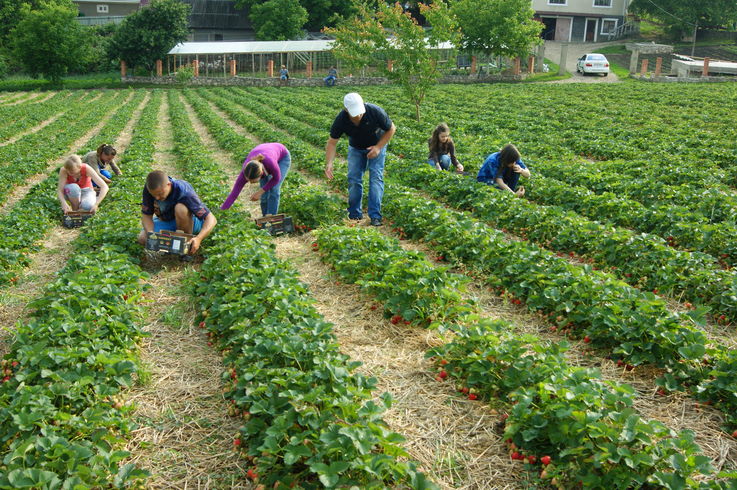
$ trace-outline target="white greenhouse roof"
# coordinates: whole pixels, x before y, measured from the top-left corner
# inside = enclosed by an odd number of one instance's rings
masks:
[[[306,52],[329,51],[332,40],[301,40],[299,41],[255,41],[233,42],[224,41],[212,42],[190,42],[180,43],[170,50],[168,54],[177,55],[231,54],[245,54],[299,52]]]
[[[295,41],[253,41],[231,42],[226,41],[206,42],[187,42],[178,44],[167,53],[171,55],[204,55],[241,54],[277,53],[296,52],[313,52],[330,51],[333,40],[299,40]],[[452,45],[448,43],[442,43],[438,49],[451,49]]]

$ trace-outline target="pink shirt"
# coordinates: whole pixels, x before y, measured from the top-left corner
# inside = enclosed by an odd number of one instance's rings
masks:
[[[281,171],[278,164],[279,161],[289,153],[287,149],[282,143],[264,143],[254,147],[243,162],[243,167],[237,178],[232,190],[220,208],[224,210],[230,208],[237,198],[247,181],[243,172],[247,164],[253,159],[260,154],[264,157],[262,162],[264,166],[265,174],[272,176],[262,188],[264,192],[268,191],[278,184],[282,179]]]

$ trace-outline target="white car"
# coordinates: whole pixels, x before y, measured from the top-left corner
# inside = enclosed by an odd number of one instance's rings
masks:
[[[577,66],[576,70],[584,75],[591,73],[608,75],[609,71],[609,63],[606,57],[601,54],[592,53],[590,54],[586,54],[580,57],[577,62]]]

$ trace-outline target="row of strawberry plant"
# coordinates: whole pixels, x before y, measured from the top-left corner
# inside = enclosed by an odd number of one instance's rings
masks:
[[[672,367],[680,364],[679,359],[698,366],[707,349],[705,335],[701,332],[681,324],[680,317],[669,313],[664,302],[650,293],[644,293],[612,278],[609,274],[573,265],[534,245],[519,242],[509,243],[501,232],[486,228],[459,213],[446,210],[434,203],[417,197],[413,191],[403,191],[390,184],[385,195],[385,210],[393,215],[400,212],[410,214],[413,208],[417,213],[417,220],[441,213],[444,228],[442,249],[453,251],[450,255],[493,275],[490,280],[494,286],[505,287],[517,297],[527,298],[531,309],[547,309],[552,317],[559,317],[561,326],[571,322],[580,327],[584,327],[597,346],[616,348],[616,354],[627,357],[635,364],[646,362]],[[312,148],[313,156],[299,163],[319,176],[322,169],[318,150]],[[345,189],[345,170],[339,170],[332,184],[339,189]],[[513,266],[531,277],[522,282],[510,271]],[[419,237],[424,236],[422,227],[412,225],[411,235]],[[427,232],[439,233],[442,228],[436,222]],[[231,110],[232,116],[254,119],[250,116]],[[258,136],[258,122],[254,120],[252,128]],[[670,386],[677,385],[675,378],[671,377]],[[294,138],[287,144],[296,144]]]
[[[51,160],[59,158],[69,151],[70,146],[92,128],[109,113],[117,108],[132,94],[129,90],[109,94],[105,94],[91,106],[79,102],[62,117],[42,130],[24,137],[10,145],[0,148],[0,161],[8,163],[0,168],[0,202],[4,201],[15,186],[25,181],[29,176],[45,170]],[[70,125],[70,119],[75,121]]]
[[[54,171],[45,179],[31,188],[26,196],[13,206],[11,210],[0,218],[0,226],[4,239],[0,251],[0,286],[15,282],[19,271],[30,264],[30,253],[36,250],[39,241],[60,218],[60,209],[56,193],[58,174]],[[137,91],[130,103],[121,106],[95,137],[89,140],[81,150],[82,154],[97,147],[99,141],[114,141],[131,118],[133,112],[140,104],[146,93]]]
[[[606,267],[621,278],[639,288],[658,292],[710,307],[716,319],[722,323],[737,319],[737,274],[731,270],[723,270],[711,256],[697,252],[686,252],[675,249],[666,240],[654,235],[640,234],[624,229],[619,229],[586,219],[555,206],[542,206],[520,199],[469,179],[455,177],[434,171],[428,167],[404,163],[394,163],[400,168],[393,178],[462,209],[471,210],[474,216],[498,228],[507,229],[551,250],[582,255],[602,267]]]
[[[641,288],[683,295],[688,300],[707,304],[712,307],[718,320],[723,323],[737,318],[737,285],[734,272],[722,270],[711,257],[703,254],[676,251],[660,237],[636,234],[625,230],[617,230],[564,212],[558,208],[535,205],[523,200],[512,199],[507,195],[466,179],[454,179],[441,173],[431,171],[428,167],[405,162],[393,176],[404,183],[429,192],[436,197],[444,198],[455,205],[473,209],[475,214],[499,227],[521,229],[525,237],[555,250],[588,255],[602,265],[614,269],[621,277]],[[290,131],[316,144],[321,137],[314,129],[290,116],[281,115],[270,106],[278,103],[273,100],[263,103],[251,97],[247,102],[252,111],[277,124],[289,127]],[[236,96],[232,99],[238,103],[245,102],[245,98]],[[398,163],[390,161],[389,165],[396,167]]]
[[[536,337],[515,335],[513,326],[505,322],[490,322],[469,314],[476,309],[460,301],[461,284],[443,268],[435,268],[419,253],[404,250],[396,241],[370,229],[334,226],[317,231],[316,250],[344,281],[357,284],[384,303],[387,314],[395,313],[391,321],[432,325],[436,322],[454,331],[453,341],[428,353],[436,358],[439,368],[438,381],[452,380],[460,383],[459,390],[470,398],[505,399],[513,402],[511,413],[503,418],[513,459],[525,459],[531,470],[542,464],[547,478],[555,478],[558,485],[568,486],[580,481],[586,486],[628,488],[632,485],[659,484],[669,488],[697,487],[691,476],[713,473],[713,469],[694,441],[690,430],[677,434],[659,422],[643,420],[633,408],[634,390],[629,386],[602,380],[598,371],[569,366],[564,357],[566,344],[543,345]],[[591,411],[592,406],[598,408],[585,418],[578,414]]]
[[[577,267],[538,247],[521,242],[508,243],[501,233],[487,228],[459,213],[444,209],[436,204],[415,197],[413,191],[392,189],[385,203],[386,214],[411,238],[427,240],[431,247],[487,275],[487,281],[493,287],[502,288],[509,294],[526,302],[528,309],[546,312],[559,328],[570,330],[595,346],[613,350],[613,357],[626,359],[633,364],[650,363],[667,368],[660,382],[669,390],[688,388],[699,400],[709,400],[723,410],[730,425],[736,425],[737,393],[737,358],[735,351],[719,346],[708,347],[703,332],[682,324],[683,316],[669,313],[664,302],[650,293],[644,293],[589,267]]]
[[[400,462],[395,458],[407,455],[398,445],[403,439],[387,429],[380,417],[382,409],[370,399],[375,382],[353,372],[358,365],[339,352],[329,325],[315,311],[305,287],[297,281],[295,274],[276,259],[270,239],[243,214],[227,212],[208,246],[208,257],[201,270],[202,281],[195,281],[194,294],[203,310],[204,323],[226,356],[225,362],[229,369],[223,376],[231,387],[226,394],[247,421],[234,444],[254,465],[247,475],[265,485],[315,485],[318,481],[328,488],[357,484],[367,489],[405,483],[416,489],[433,487],[411,463]],[[208,197],[222,197],[228,190],[215,183],[221,174],[197,136],[177,95],[170,92],[170,111],[178,160],[187,178]]]
[[[19,327],[14,344],[3,360],[6,377],[0,389],[0,446],[4,455],[0,469],[0,488],[30,488],[125,487],[148,474],[130,464],[122,464],[129,454],[120,450],[131,427],[130,416],[132,407],[121,404],[121,391],[132,384],[137,370],[136,344],[143,334],[139,303],[143,294],[141,281],[144,274],[136,264],[139,247],[130,247],[139,223],[128,207],[136,201],[136,189],[151,161],[160,95],[143,112],[125,157],[128,178],[111,190],[110,203],[90,220],[75,244],[76,253],[42,297],[31,304],[36,310],[33,321]]]
[[[737,244],[734,239],[735,226],[730,223],[710,224],[704,216],[684,211],[682,207],[667,205],[649,207],[611,193],[600,195],[581,187],[574,186],[547,177],[537,176],[529,181],[527,197],[536,202],[560,205],[595,219],[606,217],[616,224],[646,232],[654,232],[667,239],[670,246],[679,246],[703,251],[719,258],[724,265],[733,264],[737,257]],[[269,106],[277,110],[289,108],[288,114],[313,127],[329,127],[331,115],[322,116],[300,109],[299,96],[291,94],[277,96],[266,89],[252,90],[248,92],[255,94]],[[409,135],[405,124],[416,125],[404,117],[401,121],[402,129],[392,145],[392,150],[420,166],[427,156],[422,132],[410,128]],[[315,143],[323,135],[313,130],[311,141]],[[465,152],[459,155],[464,162],[469,152]]]
[[[53,117],[62,115],[68,105],[73,104],[85,94],[78,94],[72,95],[68,92],[59,92],[45,102],[25,105],[12,106],[6,109],[14,109],[11,111],[3,111],[4,124],[0,129],[0,140],[4,140],[24,131]]]

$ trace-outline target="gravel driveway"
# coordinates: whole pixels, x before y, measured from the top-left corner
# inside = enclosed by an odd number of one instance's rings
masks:
[[[578,58],[587,53],[592,53],[605,46],[616,45],[627,42],[620,40],[600,43],[568,43],[568,49],[566,61],[566,70],[572,74],[571,78],[563,80],[558,80],[550,83],[611,83],[619,81],[618,77],[611,71],[608,76],[596,75],[584,75],[576,72],[576,63]],[[557,63],[560,61],[562,41],[545,41],[545,58]]]

